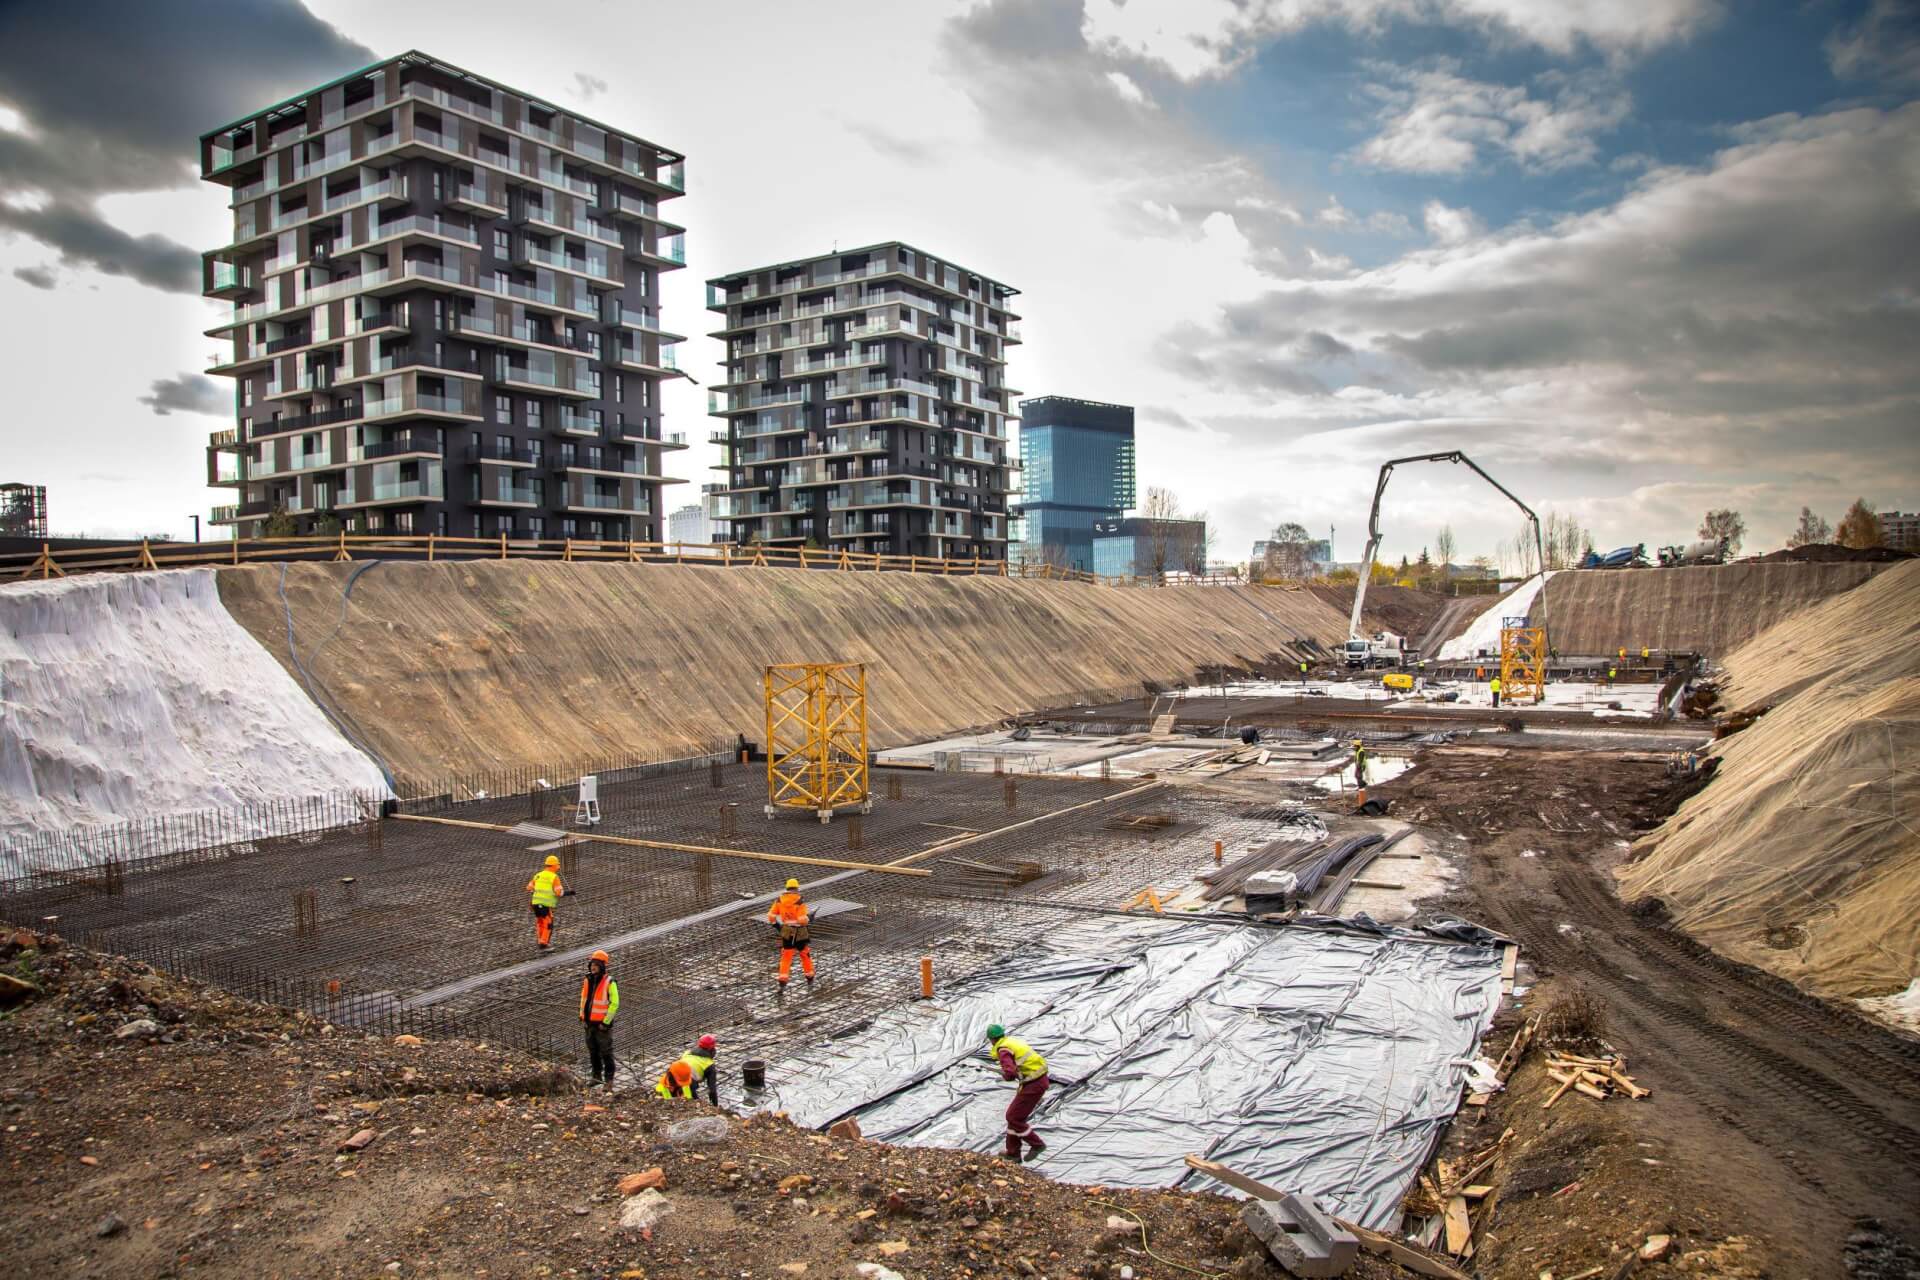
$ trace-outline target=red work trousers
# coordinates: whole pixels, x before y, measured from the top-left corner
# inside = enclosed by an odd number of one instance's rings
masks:
[[[553,917],[551,908],[534,904],[531,909],[535,917],[537,944],[542,947],[550,946],[552,937]]]
[[[1044,1074],[1020,1085],[1006,1112],[1006,1153],[1017,1159],[1020,1155],[1023,1140],[1038,1151],[1044,1146],[1035,1130],[1028,1123],[1050,1083],[1050,1077]]]

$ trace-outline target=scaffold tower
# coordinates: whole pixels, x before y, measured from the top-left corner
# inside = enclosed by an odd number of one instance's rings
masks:
[[[865,664],[855,663],[772,664],[766,668],[765,693],[768,799],[765,813],[772,819],[782,810],[813,811],[824,824],[837,809],[856,807],[863,813],[871,812],[868,763]]]

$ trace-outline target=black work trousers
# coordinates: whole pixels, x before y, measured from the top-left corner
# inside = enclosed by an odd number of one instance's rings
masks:
[[[610,1082],[614,1079],[615,1066],[611,1028],[608,1023],[588,1021],[584,1024],[587,1049],[590,1060],[593,1079],[597,1082],[603,1079]]]

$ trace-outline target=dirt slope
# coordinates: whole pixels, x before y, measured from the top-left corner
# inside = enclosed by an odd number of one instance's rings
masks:
[[[1427,633],[1437,616],[1453,602],[1453,598],[1434,592],[1390,585],[1372,585],[1368,589],[1362,621],[1363,631],[1368,635],[1384,629],[1406,637],[1413,643]],[[1351,585],[1316,584],[1307,589],[1345,617],[1350,616],[1355,588]]]
[[[1599,655],[1624,647],[1692,651],[1720,657],[1800,609],[1858,586],[1886,568],[1882,563],[1753,563],[1665,569],[1586,570],[1555,573],[1546,584],[1546,603],[1554,648],[1564,654]]]
[[[1682,927],[1727,954],[1782,974],[1822,994],[1859,997],[1900,991],[1920,973],[1920,814],[1909,778],[1920,740],[1920,562],[1893,566],[1864,587],[1806,609],[1727,655],[1722,704],[1732,709],[1771,702],[1774,708],[1750,728],[1715,745],[1720,761],[1716,778],[1641,846],[1622,883],[1628,897],[1660,897]]]
[[[359,575],[342,617],[342,588],[356,565],[288,565],[284,583],[302,658],[325,691],[401,779],[637,752],[685,755],[744,734],[763,738],[763,667],[772,662],[862,661],[868,664],[871,737],[876,747],[902,743],[1041,707],[1138,694],[1143,680],[1186,680],[1204,665],[1250,665],[1302,645],[1336,645],[1345,638],[1345,617],[1307,592],[1272,589],[1127,589],[1003,579],[643,565],[479,562],[462,564],[382,563]],[[283,662],[288,645],[277,566],[222,571],[221,594],[233,615]]]

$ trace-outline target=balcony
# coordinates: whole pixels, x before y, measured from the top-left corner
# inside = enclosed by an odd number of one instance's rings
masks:
[[[647,246],[645,234],[632,234],[625,239],[624,251],[627,256],[651,263],[663,269],[674,269],[686,265],[684,234],[657,236],[652,247]]]
[[[808,403],[814,398],[814,387],[807,385],[764,392],[726,395],[713,391],[709,392],[709,414],[720,415],[747,411],[769,406]],[[722,399],[731,400],[732,404],[723,404]]]
[[[477,421],[482,419],[478,393],[469,397],[422,393],[409,389],[396,396],[367,402],[360,416],[368,420],[411,415],[440,416]]]
[[[542,455],[530,446],[519,445],[501,446],[497,441],[492,444],[469,445],[466,451],[466,459],[469,464],[493,463],[507,466],[522,467],[537,466]]]
[[[571,455],[562,453],[553,457],[549,465],[555,472],[578,472],[591,474],[620,475],[658,482],[665,477],[648,471],[643,459],[627,459],[603,454],[598,457],[578,453]]]
[[[470,354],[436,356],[430,352],[407,349],[400,349],[372,357],[366,363],[366,367],[354,370],[337,379],[342,385],[412,368],[441,370],[460,376],[479,378],[481,374],[477,356]]]
[[[610,215],[644,221],[659,220],[658,205],[653,201],[640,199],[615,193],[611,199],[600,202],[602,209]]]
[[[563,214],[542,205],[529,204],[521,210],[515,221],[520,224],[573,235],[612,247],[620,246],[623,240],[618,232],[575,211]]]
[[[562,500],[562,509],[570,511],[605,512],[638,515],[651,515],[651,507],[645,495],[637,494],[630,497],[614,494],[582,492],[565,494]]]
[[[554,430],[560,434],[574,436],[598,436],[602,431],[603,414],[601,410],[578,410],[564,406],[555,420]]]
[[[230,299],[252,292],[255,287],[251,269],[235,264],[217,261],[210,264],[211,270],[205,296]]]
[[[586,375],[527,366],[508,365],[503,368],[498,366],[493,370],[491,380],[500,385],[522,390],[580,397],[591,400],[600,396],[600,388]]]
[[[519,486],[503,482],[496,484],[482,484],[474,501],[479,505],[529,508],[540,506],[539,492],[530,486]]]
[[[674,344],[664,343],[658,344],[658,356],[649,358],[643,346],[621,343],[616,343],[611,350],[611,362],[622,367],[660,376],[681,376],[677,363],[677,354]]]
[[[342,508],[406,503],[444,499],[444,492],[440,477],[437,473],[431,477],[412,480],[377,481],[364,485],[355,484],[343,490],[336,505]]]
[[[438,439],[431,437],[408,436],[389,439],[349,450],[350,461],[363,462],[409,456],[440,456],[441,451]]]
[[[446,202],[449,206],[466,212],[495,217],[506,217],[509,202],[503,191],[483,184],[456,184],[449,192]]]

